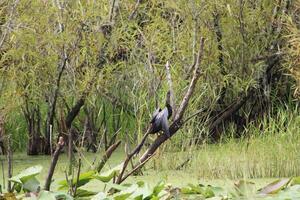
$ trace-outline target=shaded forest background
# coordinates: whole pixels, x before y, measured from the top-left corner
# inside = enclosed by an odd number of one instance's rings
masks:
[[[0,102],[1,116],[0,139],[1,150],[5,152],[5,138],[11,135],[13,150],[18,151],[27,149],[28,155],[49,154],[52,150],[52,145],[61,135],[67,141],[70,133],[75,141],[84,141],[88,150],[96,151],[100,143],[107,149],[117,137],[129,144],[134,143],[142,138],[153,113],[157,106],[163,106],[167,91],[171,89],[174,93],[174,105],[175,111],[188,85],[195,65],[200,36],[206,39],[201,70],[201,75],[186,113],[188,121],[174,138],[168,147],[172,149],[181,149],[196,144],[223,142],[228,138],[247,138],[254,134],[254,129],[263,135],[269,123],[283,127],[290,122],[299,123],[299,114],[298,101],[300,40],[299,1],[285,0],[230,0],[208,1],[199,0],[135,1],[131,0],[93,1],[58,1],[2,0],[0,4]]]

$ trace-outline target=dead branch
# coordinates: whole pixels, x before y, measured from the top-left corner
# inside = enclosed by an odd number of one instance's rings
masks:
[[[192,64],[189,67],[187,73],[186,79],[189,79],[196,64],[197,60],[196,45],[198,37],[199,21],[200,20],[194,19],[193,36],[192,50],[193,54]]]
[[[126,158],[124,162],[123,167],[117,179],[116,183],[118,184],[122,183],[125,179],[137,170],[141,168],[150,158],[152,158],[155,152],[168,138],[167,134],[162,134],[157,137],[157,138],[141,157],[139,160],[139,164],[128,174],[124,176],[124,173],[129,163],[133,156],[137,154],[141,149],[148,135],[151,131],[151,126],[150,126],[142,139],[142,141],[136,147]],[[196,83],[199,78],[200,74],[200,64],[202,59],[204,48],[204,38],[201,38],[200,43],[200,48],[197,56],[197,60],[194,71],[193,76],[188,89],[175,116],[174,121],[171,125],[169,129],[170,135],[170,137],[176,133],[182,125],[182,118],[185,111],[188,105],[188,103],[194,91]]]
[[[115,143],[117,135],[120,133],[121,128],[119,128],[112,136],[108,144],[110,145],[108,146],[111,146]]]
[[[173,110],[173,114],[174,112],[173,116],[175,116],[176,112],[175,96],[175,94],[173,89],[173,85],[170,69],[170,65],[168,60],[165,66],[166,67],[167,81],[169,86],[170,96],[171,97],[170,100],[171,100],[170,103]]]
[[[130,154],[127,154],[127,156],[124,162],[123,167],[117,179],[116,183],[119,184],[123,181],[123,176],[126,169],[130,161],[133,157],[135,155],[139,153],[146,140],[146,139],[150,133],[151,131],[151,127],[149,127],[146,133],[143,137],[141,141],[136,147]]]
[[[190,120],[191,119],[195,117],[204,112],[205,112],[205,109],[201,109],[199,110],[190,116],[185,119],[184,118],[183,124],[184,124]]]
[[[121,183],[134,173],[145,165],[155,154],[156,153],[154,153],[141,163],[140,163],[135,167],[127,174],[121,179],[120,183],[117,184],[120,184]]]
[[[97,171],[98,173],[102,170],[104,166],[111,156],[114,151],[118,148],[121,143],[120,139],[119,141],[118,141],[110,146],[106,151],[102,158],[97,167]]]
[[[197,61],[195,67],[193,76],[188,89],[183,99],[174,119],[174,121],[171,125],[169,130],[170,134],[171,138],[178,130],[182,125],[181,120],[182,122],[182,118],[192,94],[193,94],[195,87],[200,75],[200,69],[199,67],[202,59],[204,48],[204,38],[201,38],[200,43],[200,48],[197,57]],[[141,163],[144,161],[156,151],[158,147],[159,147],[169,138],[165,135],[167,134],[161,134],[146,151],[141,157],[139,161]]]
[[[50,188],[51,182],[56,165],[61,151],[63,149],[65,142],[64,144],[64,140],[63,137],[60,137],[56,147],[56,149],[53,155],[52,159],[48,173],[48,175],[46,179],[44,189],[48,191],[50,190]]]
[[[202,59],[204,48],[204,38],[201,38],[200,43],[200,49],[197,56],[197,59],[194,71],[193,76],[188,89],[186,93],[176,114],[174,121],[181,121],[182,118],[192,94],[193,94],[196,84],[200,76],[200,64]]]

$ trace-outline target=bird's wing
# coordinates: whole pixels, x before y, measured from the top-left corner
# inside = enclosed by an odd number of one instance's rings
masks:
[[[168,111],[169,110],[165,109],[161,112],[162,114],[161,121],[162,129],[167,136],[170,137],[169,127],[168,122]]]
[[[156,120],[155,119],[161,110],[160,108],[157,108],[152,115],[152,119],[151,119],[150,123],[152,123]]]

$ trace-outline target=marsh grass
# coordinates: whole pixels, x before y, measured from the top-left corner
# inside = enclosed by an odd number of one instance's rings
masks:
[[[192,174],[202,178],[222,179],[257,178],[300,176],[300,134],[299,136],[300,118],[299,113],[296,107],[293,112],[288,112],[283,109],[278,109],[277,113],[274,117],[264,118],[261,124],[250,124],[247,128],[242,139],[223,138],[221,143],[215,144],[204,144],[200,147],[190,146],[184,146],[185,151],[178,151],[170,153],[170,149],[168,148],[169,153],[159,153],[153,162],[155,163],[154,167],[158,169],[173,170],[183,163],[188,157],[191,161],[183,168]],[[231,135],[231,133],[226,134]]]
[[[269,180],[269,178],[300,176],[300,158],[299,154],[300,150],[300,137],[299,133],[300,121],[299,110],[296,106],[294,109],[288,108],[280,108],[270,117],[265,117],[260,124],[251,123],[246,128],[241,139],[235,139],[231,137],[233,128],[229,128],[228,131],[222,139],[220,143],[214,144],[205,143],[199,146],[189,145],[188,140],[183,140],[194,134],[191,127],[185,127],[173,138],[159,149],[156,156],[145,166],[143,176],[131,177],[128,181],[142,180],[149,181],[154,184],[161,179],[179,185],[183,185],[192,182],[206,182],[211,184],[216,180],[222,180],[220,184],[232,183],[231,180],[244,179],[254,179]],[[14,158],[14,175],[28,167],[35,165],[40,164],[44,167],[43,172],[38,178],[43,182],[47,173],[50,160],[50,156],[36,156],[32,157],[24,155],[26,153],[15,153]],[[67,155],[63,154],[60,158],[54,177],[54,189],[58,180],[64,180],[67,163]],[[108,169],[122,162],[125,156],[122,147],[113,156],[106,167]],[[83,170],[88,170],[95,156],[100,160],[101,154],[84,153],[83,165]],[[184,162],[190,157],[190,161],[179,170],[175,169]],[[99,183],[94,183],[89,186],[96,189]],[[201,129],[197,128],[197,131],[205,133],[205,128]],[[2,155],[1,159],[6,160]],[[153,140],[156,136],[151,136]],[[288,110],[294,110],[289,113]],[[263,181],[264,184],[269,181]]]

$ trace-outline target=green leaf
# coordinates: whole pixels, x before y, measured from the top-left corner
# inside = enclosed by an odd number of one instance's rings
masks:
[[[93,200],[110,200],[113,198],[106,196],[108,195],[102,192],[100,192],[97,194],[92,198],[90,199]]]
[[[26,181],[23,185],[23,190],[29,192],[37,192],[40,187],[40,182],[34,177]]]
[[[133,193],[130,197],[134,199],[135,200],[141,200],[151,196],[153,194],[153,190],[150,189],[149,185],[143,182],[139,182],[137,183],[138,187]]]
[[[206,198],[210,198],[215,196],[214,192],[213,191],[211,186],[207,186],[204,190],[203,196]]]
[[[51,192],[47,191],[41,191],[39,194],[37,199],[42,200],[56,200],[56,199],[55,195]]]
[[[16,183],[20,183],[22,184],[26,182],[28,180],[34,177],[39,174],[42,170],[42,166],[38,165],[36,166],[35,166],[28,168],[21,172],[17,175],[9,179],[11,181]]]
[[[181,190],[182,193],[185,194],[203,194],[204,192],[204,191],[201,187],[201,185],[198,185],[188,184],[188,187],[183,187]]]
[[[131,185],[127,186],[129,185],[122,185],[111,183],[106,183],[108,190],[110,189],[114,189],[118,191],[121,191],[126,189]]]
[[[82,189],[77,189],[76,193],[76,197],[89,197],[97,194],[98,193],[94,192]]]
[[[300,176],[296,176],[298,177],[293,177],[290,183],[292,186],[295,185],[300,185]]]
[[[63,192],[51,192],[43,190],[39,193],[38,199],[45,200],[51,199],[60,200],[74,200],[72,199],[74,198],[69,195]]]
[[[283,189],[288,185],[291,180],[291,178],[284,178],[286,179],[277,180],[271,183],[264,187],[265,188],[260,189],[260,194],[275,194],[279,192],[279,191]]]
[[[153,189],[153,195],[159,196],[158,195],[165,187],[165,182],[162,181],[158,183]]]
[[[132,185],[118,193],[113,196],[115,200],[122,200],[128,198],[132,194],[138,189],[138,185],[136,184],[132,184]]]
[[[108,182],[113,179],[113,178],[119,174],[123,166],[123,163],[122,163],[118,165],[106,172],[99,174],[94,175],[94,179],[95,178],[103,182]]]
[[[22,171],[17,175],[13,177],[12,176],[9,180],[14,183],[14,187],[15,191],[19,192],[23,189],[26,191],[32,192],[36,192],[40,184],[36,178],[34,177],[41,173],[42,167],[43,166],[37,165],[39,166],[34,166],[26,169]]]
[[[66,193],[58,191],[59,192],[53,192],[53,194],[54,194],[56,199],[59,200],[73,200],[73,197]]]
[[[91,171],[85,172],[81,174],[80,175],[78,180],[78,184],[75,178],[74,180],[73,178],[73,185],[75,185],[77,183],[77,187],[80,187],[86,184],[91,180],[93,179],[96,172],[97,171],[92,170]],[[67,180],[63,180],[58,183],[60,185],[59,190],[68,188],[69,186]]]

